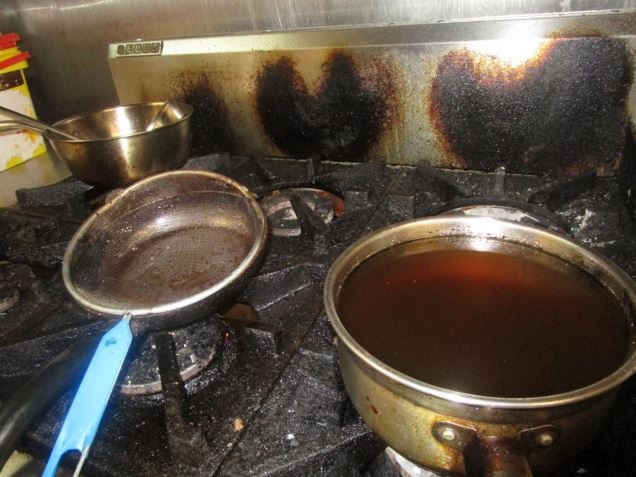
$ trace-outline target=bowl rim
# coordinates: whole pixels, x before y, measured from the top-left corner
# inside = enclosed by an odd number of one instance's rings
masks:
[[[174,127],[185,122],[189,122],[194,112],[194,108],[191,105],[181,101],[175,101],[171,100],[170,102],[178,106],[180,110],[184,111],[183,116],[176,121],[155,128],[151,131],[140,131],[130,134],[107,137],[80,139],[73,139],[58,137],[52,137],[45,133],[44,135],[46,139],[52,142],[57,143],[80,144],[104,142],[123,139],[127,139],[140,137],[164,130],[170,127]],[[137,109],[150,107],[162,108],[166,101],[155,101],[153,102],[143,102],[111,106],[104,108],[95,109],[90,111],[70,116],[53,123],[53,126],[64,130],[66,125],[74,121],[83,119],[100,114],[107,113],[118,110]]]

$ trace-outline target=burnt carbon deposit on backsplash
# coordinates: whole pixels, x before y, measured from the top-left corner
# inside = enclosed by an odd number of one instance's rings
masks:
[[[440,59],[428,98],[429,113],[439,140],[446,152],[455,156],[466,168],[490,170],[504,164],[510,172],[561,174],[577,174],[592,170],[607,176],[617,169],[625,146],[625,130],[629,123],[627,99],[633,78],[632,56],[626,43],[621,39],[590,36],[547,40],[535,56],[521,66],[510,66],[495,58],[464,49],[452,50]]]
[[[359,66],[350,54],[335,50],[322,65],[322,77],[315,92],[311,92],[292,58],[285,56],[264,64],[257,77],[256,96],[256,106],[264,131],[276,146],[286,153],[298,157],[317,155],[331,159],[361,159],[379,140],[391,123],[395,113],[395,89],[390,68],[379,60],[370,62],[363,68]]]
[[[208,76],[203,73],[189,73],[183,72],[173,84],[171,96],[194,106],[194,111],[192,119],[192,155],[198,155],[233,150],[234,141],[229,122],[227,108],[216,86]]]

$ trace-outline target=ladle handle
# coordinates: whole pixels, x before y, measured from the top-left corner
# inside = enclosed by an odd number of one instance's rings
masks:
[[[93,441],[114,386],[132,341],[132,333],[130,327],[130,315],[125,315],[123,319],[103,336],[96,350],[74,398],[58,436],[43,473],[42,477],[53,477],[63,454],[70,450],[76,450],[81,452],[82,456],[76,470],[77,475]]]
[[[162,106],[152,120],[148,125],[145,130],[147,132],[153,131],[156,127],[161,125],[160,121],[164,115],[168,107],[173,107],[172,102],[168,99]]]
[[[43,134],[47,132],[45,128],[32,124],[28,124],[18,120],[2,120],[0,123],[0,133],[19,130],[27,129]]]
[[[13,110],[0,106],[0,113],[7,117],[12,118],[10,121],[0,121],[0,128],[3,124],[8,127],[5,129],[0,129],[0,131],[13,129],[26,128],[34,130],[39,132],[50,133],[60,136],[66,139],[79,140],[79,138],[47,124],[29,117]]]

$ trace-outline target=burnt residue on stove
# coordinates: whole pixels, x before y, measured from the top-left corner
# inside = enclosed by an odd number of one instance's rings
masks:
[[[256,108],[266,134],[278,148],[287,154],[297,157],[319,156],[332,159],[361,160],[380,139],[393,122],[398,111],[395,90],[394,74],[390,65],[383,59],[368,60],[362,67],[348,52],[334,51],[322,65],[322,77],[315,91],[311,92],[291,57],[284,56],[264,64],[256,78]]]
[[[227,108],[219,92],[219,88],[210,77],[203,73],[193,73],[183,72],[173,83],[171,89],[171,96],[193,106],[192,129],[193,138],[191,151],[193,155],[203,155],[208,153],[232,150],[234,142],[232,133],[230,129]]]
[[[618,168],[624,145],[624,132],[629,121],[627,99],[633,77],[632,55],[626,43],[621,39],[598,36],[583,36],[547,39],[534,58],[519,66],[511,66],[493,57],[465,49],[452,50],[439,60],[428,98],[428,111],[439,141],[445,151],[456,158],[462,167],[490,170],[503,164],[510,172],[562,174],[576,174],[592,170],[604,175],[612,173]]]
[[[624,199],[628,206],[628,213],[631,223],[636,226],[636,130],[634,125],[630,124],[626,129],[625,134],[626,139],[623,159],[619,170],[616,176],[622,189]]]

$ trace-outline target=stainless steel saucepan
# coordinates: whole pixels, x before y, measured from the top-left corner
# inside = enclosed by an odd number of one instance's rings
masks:
[[[153,174],[181,167],[188,158],[191,142],[191,118],[194,110],[190,105],[175,101],[167,101],[117,106],[69,117],[53,124],[55,130],[70,134],[72,137],[64,137],[50,130],[42,131],[42,127],[28,118],[21,118],[14,113],[11,121],[0,121],[0,132],[25,128],[42,132],[51,149],[66,162],[71,172],[83,182],[104,187],[123,187]]]
[[[121,320],[102,338],[99,344],[63,424],[43,475],[53,476],[62,455],[69,450],[79,450],[85,458],[134,335],[150,330],[161,330],[181,327],[210,313],[214,308],[240,291],[256,270],[265,245],[267,230],[265,217],[259,205],[247,189],[231,179],[215,173],[199,171],[173,171],[150,177],[133,185],[93,214],[80,228],[69,243],[63,262],[63,277],[66,288],[75,300],[88,310],[109,319]]]
[[[555,469],[576,452],[586,447],[603,423],[620,385],[636,372],[636,347],[634,341],[634,312],[636,308],[636,284],[627,274],[602,256],[582,247],[566,237],[543,229],[485,217],[465,217],[439,216],[393,225],[364,237],[347,249],[333,264],[326,279],[324,294],[326,312],[338,337],[339,361],[347,391],[357,411],[383,440],[399,453],[414,462],[440,472],[455,475],[528,476],[535,472],[548,472]],[[490,251],[507,254],[513,248],[559,260],[582,271],[611,293],[624,312],[625,328],[631,330],[631,342],[622,365],[593,384],[560,394],[514,398],[469,394],[418,380],[391,367],[366,350],[349,332],[339,313],[339,303],[345,292],[343,286],[348,276],[370,257],[393,247],[416,241],[426,241],[439,250],[482,250],[486,242]],[[462,343],[457,341],[457,351],[462,350]],[[450,317],[438,316],[442,321]]]

